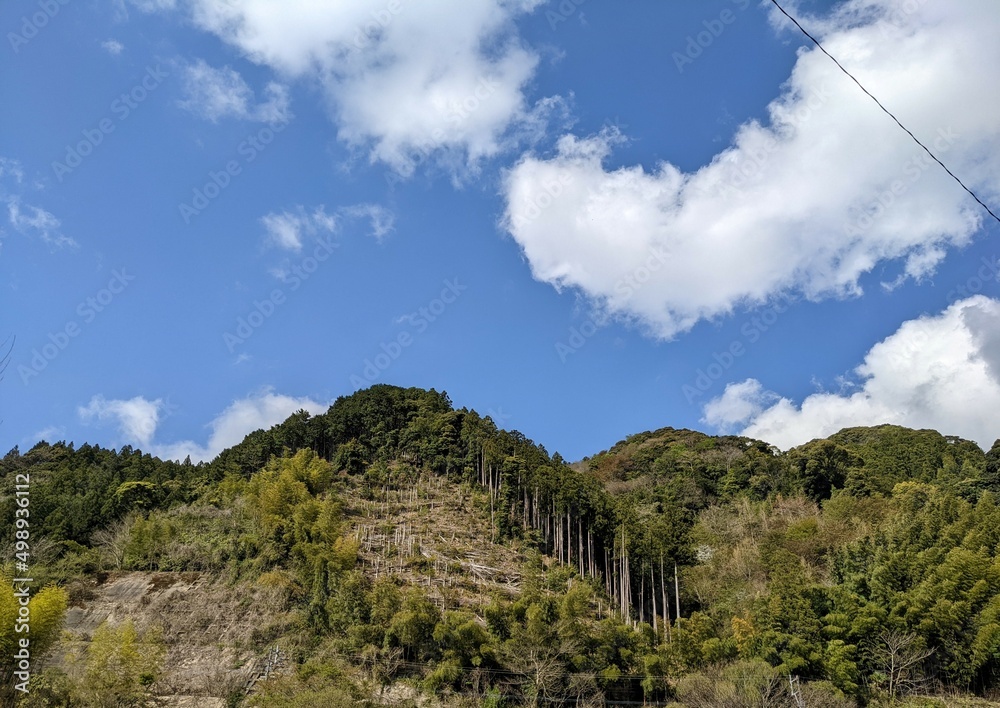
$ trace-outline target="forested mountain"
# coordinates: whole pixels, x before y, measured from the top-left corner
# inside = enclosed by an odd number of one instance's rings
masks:
[[[950,705],[1000,693],[1000,440],[987,454],[970,441],[892,426],[848,429],[783,453],[762,441],[666,428],[636,435],[573,465],[474,411],[454,408],[445,393],[380,385],[337,400],[324,415],[297,413],[278,426],[254,432],[207,464],[164,462],[135,450],[40,443],[23,455],[15,448],[0,461],[0,515],[6,528],[15,528],[17,475],[30,475],[32,560],[39,622],[38,647],[53,646],[47,669],[35,664],[35,689],[22,705],[152,705],[153,696],[201,695],[199,705],[600,705],[624,702],[705,706],[886,704],[925,696],[923,705]],[[288,657],[282,666],[241,682],[241,666],[228,667],[214,687],[192,689],[170,662],[195,641],[195,630],[172,634],[137,598],[134,623],[113,623],[57,641],[59,618],[87,615],[116,581],[149,576],[152,589],[181,577],[200,588],[216,581],[232,598],[270,592],[268,607],[246,608],[256,627],[235,650],[242,666],[265,655]],[[13,592],[0,599],[4,661],[13,654]],[[3,701],[18,699],[5,677]]]

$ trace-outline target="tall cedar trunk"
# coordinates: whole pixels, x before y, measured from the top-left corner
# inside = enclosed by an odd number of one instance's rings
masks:
[[[661,551],[660,564],[660,582],[662,597],[662,604],[664,615],[664,624],[668,642],[671,641],[671,629],[670,614],[667,589],[664,578],[664,572],[663,555]]]
[[[604,552],[604,567],[605,583],[609,597],[613,597],[613,592],[611,583],[612,575],[613,575],[610,568],[608,550],[605,545]]]
[[[572,564],[572,528],[569,510],[567,508],[566,517],[566,539],[567,543],[566,562],[568,564]]]
[[[652,565],[650,565],[650,582],[652,605],[652,618],[654,634],[658,642],[658,632],[657,601],[655,583],[654,570]]]
[[[623,547],[620,547],[618,552],[617,579],[619,590],[620,590],[618,600],[620,614],[624,614],[625,601],[624,588],[624,570]]]
[[[640,568],[640,591],[639,600],[640,604],[639,617],[639,621],[641,622],[645,621],[645,574]]]
[[[493,469],[491,464],[489,471],[489,487],[490,505],[491,527],[491,534],[495,540],[496,529],[495,516],[495,506],[494,501],[495,501],[493,477]]]
[[[676,562],[675,564],[674,572],[675,590],[676,612],[676,617],[679,622],[681,617],[680,602],[679,587],[678,570]]]
[[[592,530],[588,527],[587,533],[588,565],[589,573],[590,577],[595,577],[594,554]]]
[[[627,604],[628,616],[631,617],[634,609],[634,601],[632,593],[631,576],[631,564],[627,552],[627,539],[623,539],[623,541],[626,545],[626,561],[625,565],[626,575],[626,589],[628,600]]]

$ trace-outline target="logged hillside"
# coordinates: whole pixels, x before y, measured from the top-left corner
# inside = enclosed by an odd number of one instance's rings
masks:
[[[849,429],[782,454],[762,441],[666,428],[636,435],[574,465],[472,411],[454,408],[445,393],[379,385],[340,399],[322,416],[300,412],[269,430],[258,430],[208,464],[163,462],[137,451],[41,443],[23,455],[15,448],[0,461],[0,515],[8,529],[15,524],[14,477],[30,474],[33,566],[40,613],[63,619],[69,636],[38,636],[50,657],[25,705],[517,705],[602,705],[620,702],[705,706],[886,704],[917,695],[991,695],[1000,688],[1000,443],[987,454],[970,441],[891,426]]]

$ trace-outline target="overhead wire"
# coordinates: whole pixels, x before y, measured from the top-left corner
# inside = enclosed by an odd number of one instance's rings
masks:
[[[938,164],[980,205],[1000,224],[1000,219],[984,201],[956,175],[890,111],[853,75],[832,55],[824,48],[822,44],[799,23],[797,19],[782,7],[777,0],[770,0],[775,7],[786,17],[810,40],[816,45],[819,50],[835,63],[838,68],[845,74],[870,98],[878,105],[880,109],[894,121],[918,145]]]

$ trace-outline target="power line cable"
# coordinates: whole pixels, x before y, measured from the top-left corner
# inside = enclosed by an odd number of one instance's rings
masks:
[[[821,43],[806,30],[800,23],[779,4],[777,0],[771,0],[772,4],[783,14],[830,59],[834,62],[841,71],[857,84],[860,89],[876,103],[883,112],[887,115],[904,131],[969,194],[1000,224],[1000,218],[957,176],[892,113],[871,93],[833,56],[823,47]]]

